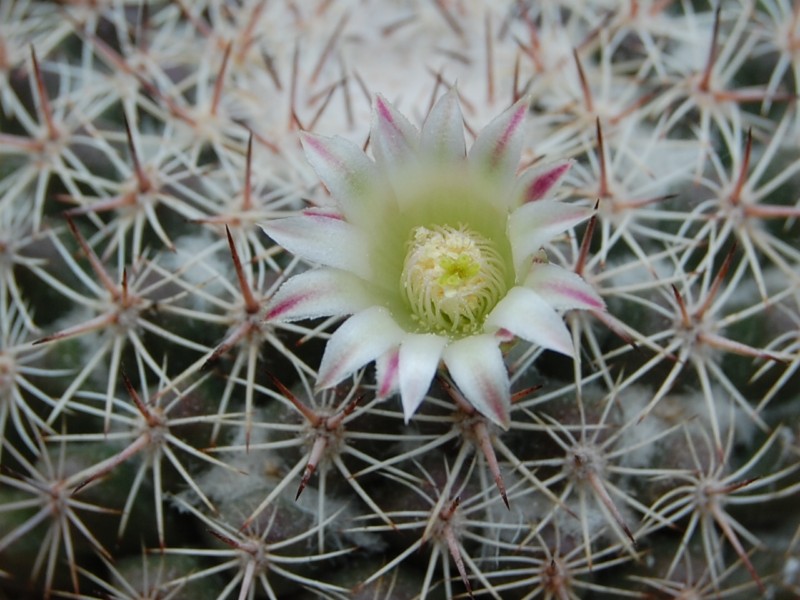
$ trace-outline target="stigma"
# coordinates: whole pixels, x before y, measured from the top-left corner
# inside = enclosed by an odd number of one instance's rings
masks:
[[[506,292],[506,277],[504,260],[489,239],[462,225],[457,226],[441,225],[432,227],[418,226],[411,233],[401,278],[402,288],[414,320],[421,331],[459,337],[476,333],[482,329],[485,318]]]

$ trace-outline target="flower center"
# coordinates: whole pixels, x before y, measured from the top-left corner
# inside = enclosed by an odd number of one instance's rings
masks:
[[[410,240],[401,278],[403,289],[411,308],[413,318],[424,331],[454,335],[467,335],[481,331],[484,319],[505,293],[505,266],[500,254],[491,242],[479,234],[463,226],[456,228],[447,225],[428,228],[421,226],[414,229]]]

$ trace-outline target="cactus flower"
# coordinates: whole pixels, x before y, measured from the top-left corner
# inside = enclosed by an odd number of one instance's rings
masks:
[[[522,99],[487,124],[467,153],[461,111],[455,90],[450,90],[433,106],[420,131],[380,95],[374,101],[370,140],[372,159],[357,145],[343,138],[301,134],[306,157],[330,193],[335,204],[263,224],[264,231],[286,250],[318,266],[290,278],[269,301],[268,319],[287,321],[336,315],[351,315],[328,340],[320,365],[317,384],[321,388],[331,387],[370,361],[376,361],[378,394],[387,396],[399,390],[406,422],[416,412],[442,362],[468,402],[487,418],[504,428],[509,427],[510,381],[499,343],[517,338],[572,357],[572,339],[559,311],[569,309],[603,310],[604,302],[577,274],[548,262],[540,249],[553,238],[588,218],[594,209],[545,198],[570,167],[569,161],[518,173],[527,103]]]

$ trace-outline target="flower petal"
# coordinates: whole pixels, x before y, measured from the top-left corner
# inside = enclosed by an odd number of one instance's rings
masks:
[[[551,200],[541,200],[518,207],[510,216],[508,222],[508,233],[511,245],[516,270],[518,274],[523,273],[526,267],[526,261],[546,243],[556,236],[590,217],[594,212],[593,208]]]
[[[544,298],[531,289],[517,286],[511,289],[486,318],[485,326],[508,330],[523,339],[548,349],[570,356],[574,356],[573,346],[569,331],[564,323],[562,318]]]
[[[444,350],[443,359],[454,381],[464,396],[476,410],[504,429],[508,429],[510,422],[509,412],[510,406],[510,388],[507,370],[496,338],[489,334],[466,337],[451,343]]]
[[[405,337],[400,347],[399,360],[399,385],[406,424],[418,408],[429,388],[433,377],[437,370],[442,353],[447,343],[447,338],[433,334],[410,334]]]
[[[291,321],[301,319],[310,319],[333,315],[342,315],[353,314],[375,303],[362,280],[347,272],[335,269],[317,268],[294,276],[287,280],[272,297],[267,308],[267,320]]]
[[[359,146],[349,140],[339,137],[326,137],[302,132],[300,138],[307,160],[338,204],[344,215],[350,220],[356,215],[368,195],[369,186],[379,178],[375,163],[369,159]]]
[[[273,220],[261,225],[262,229],[278,244],[291,253],[311,262],[352,272],[367,279],[371,271],[369,261],[369,247],[367,238],[362,231],[345,221],[340,216],[316,212],[307,212],[299,216]]]
[[[522,98],[490,122],[479,134],[469,152],[469,159],[472,164],[504,179],[512,179],[520,162],[523,140],[523,126],[528,108],[528,98]]]
[[[333,386],[362,366],[380,356],[401,342],[405,333],[392,318],[389,312],[382,307],[374,306],[356,314],[343,323],[332,335],[326,346],[319,369],[317,385],[320,389]]]
[[[551,190],[559,184],[561,180],[571,167],[574,161],[570,160],[526,170],[520,177],[518,185],[518,190],[514,197],[518,199],[517,205],[540,200],[546,196]]]
[[[396,392],[399,386],[398,381],[399,351],[399,347],[391,349],[383,354],[376,358],[375,364],[377,388],[376,393],[377,397],[382,399],[386,398]]]
[[[461,161],[466,155],[466,148],[464,138],[464,124],[456,90],[452,88],[440,98],[431,110],[423,125],[421,133],[421,148],[426,155],[437,159],[453,161]]]
[[[394,171],[398,166],[409,164],[416,156],[415,150],[418,137],[417,129],[381,95],[376,95],[374,100],[372,121],[370,135],[370,142],[375,158],[379,165]]]
[[[594,288],[577,274],[552,264],[536,264],[531,269],[525,280],[525,286],[532,289],[554,308],[562,310],[574,309],[595,310],[605,310],[605,304]]]

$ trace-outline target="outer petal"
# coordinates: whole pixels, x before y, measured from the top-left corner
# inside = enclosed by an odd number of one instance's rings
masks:
[[[386,398],[399,390],[398,378],[399,356],[399,347],[395,347],[378,357],[375,362],[376,378],[377,388],[376,392],[378,398]]]
[[[311,166],[328,189],[346,217],[351,221],[361,207],[368,194],[370,185],[378,179],[378,173],[375,163],[368,158],[357,144],[340,137],[325,137],[301,132],[301,140],[306,157]]]
[[[538,168],[532,168],[525,171],[521,176],[519,180],[517,191],[514,195],[518,205],[543,199],[550,192],[559,184],[561,180],[571,167],[574,161],[568,160],[548,165]]]
[[[443,95],[433,107],[423,125],[421,133],[421,148],[425,155],[444,160],[462,160],[466,154],[466,148],[464,138],[464,124],[456,90],[452,88]]]
[[[511,289],[486,318],[485,326],[505,329],[530,342],[561,353],[570,356],[574,355],[570,334],[562,318],[544,298],[531,289],[517,286]]]
[[[447,343],[447,338],[433,334],[410,334],[405,337],[400,347],[399,360],[399,385],[406,424],[416,411],[428,391],[432,379],[436,372],[443,351]]]
[[[390,348],[399,344],[404,337],[405,333],[392,318],[387,310],[381,307],[373,306],[354,315],[341,325],[333,334],[327,344],[320,364],[317,385],[320,389],[333,386],[360,367],[387,352]]]
[[[416,128],[381,95],[376,95],[374,102],[371,129],[370,143],[377,162],[381,166],[395,170],[398,165],[404,165],[415,159],[418,134]]]
[[[301,319],[309,319],[333,315],[343,315],[355,313],[375,303],[362,280],[344,271],[326,268],[318,268],[293,276],[282,285],[269,302],[266,318],[272,320],[291,321]]]
[[[510,423],[509,413],[510,403],[510,388],[507,370],[496,338],[488,333],[469,337],[456,341],[447,346],[443,354],[444,361],[454,381],[466,398],[476,410],[501,427],[507,429]]]
[[[524,136],[522,128],[528,108],[528,98],[522,98],[513,105],[490,122],[479,134],[469,152],[469,159],[472,164],[502,178],[511,180],[519,164]]]
[[[605,310],[605,304],[592,286],[575,273],[552,264],[537,264],[532,267],[525,281],[525,286],[531,288],[549,304],[557,309],[564,309]]]
[[[546,243],[554,237],[590,217],[594,212],[593,208],[564,203],[551,200],[540,200],[520,206],[510,215],[508,223],[508,232],[516,270],[518,274],[525,271],[526,261]]]
[[[274,220],[261,225],[262,229],[278,244],[293,254],[311,262],[352,272],[367,279],[370,273],[369,258],[369,246],[366,237],[362,231],[337,216],[320,213],[308,212],[300,216]]]

